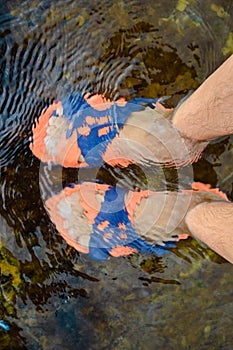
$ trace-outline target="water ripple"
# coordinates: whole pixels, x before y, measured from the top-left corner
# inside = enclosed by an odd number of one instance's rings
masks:
[[[1,6],[0,21],[1,38],[0,43],[0,78],[1,148],[1,165],[6,166],[18,155],[30,156],[27,140],[30,138],[32,125],[43,109],[55,99],[61,99],[68,93],[78,90],[84,92],[100,92],[114,99],[122,95],[126,97],[143,96],[174,95],[196,87],[222,60],[221,49],[228,32],[229,18],[218,33],[219,25],[216,18],[216,28],[211,20],[215,12],[208,10],[209,20],[204,7],[203,9],[196,0],[182,11],[178,10],[167,1],[162,4],[144,5],[137,1],[130,1],[126,3],[117,3],[107,0],[100,3],[96,1],[80,1],[75,6],[71,0],[54,2],[36,0],[32,8],[29,1],[21,2],[19,7],[19,1],[9,2]],[[229,3],[226,11],[231,9]]]
[[[13,321],[8,339],[4,333],[3,348],[51,349],[56,345],[66,349],[97,347],[108,348],[129,347],[133,338],[138,348],[158,346],[165,348],[180,343],[180,332],[168,342],[167,330],[173,331],[173,326],[179,319],[179,329],[187,331],[187,320],[194,324],[197,318],[202,320],[194,338],[192,326],[182,337],[182,344],[197,344],[197,348],[202,348],[208,341],[218,347],[232,348],[231,328],[228,315],[222,307],[223,294],[225,299],[232,296],[227,291],[230,275],[229,263],[221,268],[221,261],[194,240],[182,241],[173,252],[171,259],[153,261],[147,256],[134,255],[128,259],[113,259],[102,265],[83,260],[76,251],[68,248],[52,224],[44,208],[43,201],[49,195],[72,182],[87,181],[99,181],[126,187],[132,190],[136,188],[150,188],[154,190],[176,189],[177,171],[162,173],[159,168],[147,173],[135,166],[124,169],[105,166],[99,169],[78,171],[73,169],[49,168],[45,164],[39,180],[40,163],[32,156],[29,146],[32,127],[44,108],[74,91],[101,93],[112,99],[122,96],[126,98],[171,95],[170,105],[174,106],[188,91],[196,88],[226,57],[223,52],[229,34],[232,30],[232,0],[194,0],[190,1],[164,0],[159,2],[135,0],[122,1],[106,0],[32,0],[0,0],[0,185],[0,212],[3,217],[1,228],[1,252],[5,271],[1,270],[1,318]],[[219,154],[219,144],[206,150],[205,157],[194,169],[196,177],[203,173],[201,180],[211,183],[211,179],[217,183],[217,171],[226,169],[225,165],[231,155],[225,147]],[[221,181],[232,197],[232,182],[230,166]],[[214,327],[220,324],[208,324],[210,317],[224,323],[223,332],[217,332]],[[179,288],[172,289],[163,282],[176,284],[183,281]],[[206,255],[218,263],[204,262]],[[206,279],[209,288],[197,285]],[[210,302],[213,315],[201,311],[208,309]],[[218,155],[221,162],[220,169],[213,155]],[[174,303],[173,299],[182,300],[184,307]],[[208,298],[214,288],[218,297]],[[221,6],[225,12],[217,14]],[[82,297],[82,302],[76,301],[77,296]],[[189,183],[189,179],[183,178],[184,184]],[[133,312],[128,312],[130,304]],[[125,330],[124,324],[130,324]]]

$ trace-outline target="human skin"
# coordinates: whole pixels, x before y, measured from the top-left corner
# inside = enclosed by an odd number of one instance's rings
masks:
[[[140,112],[132,113],[126,122],[119,135],[119,138],[112,143],[110,149],[111,152],[106,152],[105,159],[113,158],[118,153],[119,158],[126,158],[133,154],[132,158],[139,164],[145,163],[145,159],[166,166],[172,165],[179,166],[189,164],[198,160],[201,153],[208,143],[210,139],[233,133],[233,54],[192,94],[192,95],[175,110],[171,123],[170,118],[173,111],[164,109],[158,103],[154,110],[145,110]],[[140,145],[144,145],[144,150],[140,149]]]
[[[173,124],[183,137],[199,141],[207,140],[221,136],[233,133],[233,54],[181,105],[178,109],[173,118]],[[201,240],[211,248],[230,262],[233,263],[233,203],[219,202],[205,203],[197,204],[186,216],[185,221],[193,236]]]
[[[233,264],[233,203],[227,202],[211,202],[209,203],[205,202],[198,205],[189,212],[186,216],[185,220],[188,227],[193,236],[196,237],[207,244],[208,246],[227,260]]]
[[[173,124],[183,136],[194,140],[202,141],[233,133],[233,55],[231,55],[213,74],[209,76],[201,86],[178,108],[173,118]]]

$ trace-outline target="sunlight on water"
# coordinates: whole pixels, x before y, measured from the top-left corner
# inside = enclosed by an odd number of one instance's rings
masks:
[[[167,107],[175,107],[180,100],[193,90],[233,52],[231,43],[233,8],[233,1],[183,1],[179,0],[160,1],[75,1],[17,1],[0,1],[0,143],[1,202],[0,271],[1,284],[0,295],[0,349],[56,350],[63,349],[227,349],[232,349],[233,296],[232,291],[232,266],[191,237],[178,243],[163,256],[143,253],[127,257],[111,258],[106,262],[93,261],[67,245],[52,223],[44,206],[44,200],[73,183],[97,181],[133,191],[137,189],[159,191],[186,188],[193,179],[220,187],[232,199],[232,138],[226,137],[210,143],[199,162],[186,170],[153,168],[145,169],[134,164],[124,169],[103,164],[98,168],[80,170],[42,164],[33,155],[29,147],[32,137],[32,127],[46,107],[72,93],[86,93],[101,94],[115,101],[123,96],[127,100],[137,97],[153,98],[169,96],[165,103]]]

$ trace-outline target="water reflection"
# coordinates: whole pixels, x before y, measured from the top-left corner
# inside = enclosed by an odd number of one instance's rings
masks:
[[[159,258],[144,254],[100,263],[90,261],[68,247],[52,225],[44,208],[39,187],[39,163],[32,155],[29,148],[32,126],[44,107],[74,91],[101,93],[114,100],[121,96],[126,98],[171,95],[168,105],[173,106],[190,90],[196,88],[202,80],[222,62],[229,53],[228,37],[232,27],[232,1],[221,1],[221,6],[215,1],[165,1],[161,3],[133,1],[124,2],[104,1],[80,1],[76,4],[72,1],[35,1],[5,1],[0,4],[0,82],[1,200],[1,243],[0,266],[1,270],[0,319],[6,320],[11,327],[9,334],[1,329],[1,345],[3,349],[72,349],[76,348],[101,349],[125,349],[134,347],[150,349],[159,348],[175,348],[179,343],[184,349],[192,343],[203,349],[213,346],[228,349],[232,347],[232,293],[229,289],[232,273],[228,264],[192,239],[181,243],[165,257]],[[142,169],[133,166],[125,170],[104,166],[94,173],[102,181],[131,189],[150,187],[156,190],[177,187],[176,170],[170,170],[161,176],[160,169],[151,170],[150,176],[145,177]],[[228,165],[232,139],[223,139],[208,147],[202,159],[194,168],[195,180],[222,186],[232,199],[232,182]],[[56,184],[56,171],[62,171],[62,186],[74,181],[93,179],[91,169],[83,173],[72,169],[64,170],[56,168],[52,173]],[[189,183],[189,179],[184,179],[184,185]]]
[[[25,1],[20,8],[16,2],[7,2],[3,8],[4,14],[1,21],[1,83],[1,121],[2,125],[1,138],[4,142],[1,149],[1,160],[3,164],[8,164],[16,154],[27,154],[27,141],[30,136],[32,123],[40,114],[42,109],[55,99],[60,100],[73,91],[102,93],[112,99],[122,96],[131,98],[137,96],[157,97],[165,95],[173,95],[174,103],[186,93],[187,89],[194,89],[224,59],[221,50],[227,38],[230,21],[228,16],[223,20],[217,16],[211,27],[205,19],[205,13],[199,14],[200,9],[197,4],[188,6],[182,11],[178,10],[167,1],[162,4],[155,4],[145,12],[140,3],[136,2],[117,5],[108,1],[98,4],[85,2],[72,7],[72,2],[57,2],[56,6],[51,2],[39,1],[34,3],[34,9]],[[231,5],[227,1],[226,14]],[[214,15],[213,11],[208,10],[209,17]],[[218,34],[219,26],[222,30]]]

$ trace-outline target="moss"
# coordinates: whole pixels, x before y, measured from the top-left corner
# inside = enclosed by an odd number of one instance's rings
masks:
[[[223,54],[226,56],[233,54],[233,32],[230,32],[227,38],[225,45],[222,49]]]
[[[229,13],[224,10],[223,6],[212,3],[211,6],[211,10],[215,12],[217,15],[219,17],[223,19],[227,18],[229,17]]]
[[[15,304],[17,295],[20,291],[20,288],[22,284],[21,275],[20,265],[19,261],[15,258],[11,252],[1,245],[0,250],[0,272],[1,286],[2,286],[1,290],[1,294],[2,304],[4,308],[4,312],[8,315],[15,316],[16,314]]]

